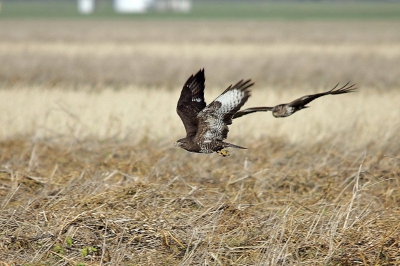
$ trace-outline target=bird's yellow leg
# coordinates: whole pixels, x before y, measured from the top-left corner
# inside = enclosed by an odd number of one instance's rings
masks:
[[[218,151],[217,150],[218,155],[224,157],[226,157],[230,155],[228,151],[223,149],[222,149]]]

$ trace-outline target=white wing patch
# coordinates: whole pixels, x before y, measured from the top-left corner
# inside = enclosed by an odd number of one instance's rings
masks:
[[[199,102],[203,101],[202,100],[201,98],[192,98],[192,101]]]
[[[242,91],[237,89],[233,89],[226,92],[215,99],[215,101],[217,101],[221,103],[222,104],[220,108],[215,112],[218,114],[224,114],[228,113],[234,109],[235,107],[239,105],[242,99],[245,95],[245,92]]]
[[[204,143],[211,142],[212,139],[214,139],[214,137],[211,131],[207,131],[205,135],[204,136]]]
[[[286,112],[285,113],[289,115],[291,115],[293,113],[294,109],[294,108],[289,106],[285,106]]]
[[[311,97],[309,96],[304,96],[300,99],[304,101],[305,100]]]

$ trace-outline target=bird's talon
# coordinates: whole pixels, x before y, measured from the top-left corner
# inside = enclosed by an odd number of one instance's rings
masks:
[[[228,151],[226,150],[222,150],[224,149],[220,150],[217,152],[219,156],[226,157],[230,155]]]

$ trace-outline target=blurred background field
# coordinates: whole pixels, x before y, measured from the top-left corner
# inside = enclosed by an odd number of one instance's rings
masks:
[[[95,18],[110,19],[213,19],[222,20],[220,19],[282,20],[308,20],[312,19],[323,20],[339,20],[343,19],[350,20],[368,19],[391,20],[400,18],[400,3],[396,1],[294,1],[262,1],[252,0],[248,1],[232,0],[207,1],[199,0],[191,0],[192,9],[190,13],[158,12],[153,10],[144,14],[119,14],[114,12],[113,8],[115,1],[109,0],[98,0],[96,10],[90,17],[84,17],[78,12],[77,1],[73,0],[2,0],[1,18],[12,18],[33,19],[44,18],[91,19]],[[187,1],[185,0],[157,0],[171,3],[172,2]]]
[[[176,116],[175,107],[182,85],[191,74],[204,67],[206,74],[206,99],[211,100],[229,85],[243,78],[252,78],[256,84],[253,89],[253,95],[245,106],[274,105],[287,102],[304,95],[328,90],[338,83],[353,82],[360,88],[359,92],[350,95],[332,96],[312,102],[311,108],[286,119],[272,119],[271,114],[255,114],[240,120],[232,126],[230,137],[244,136],[257,138],[271,136],[270,129],[274,129],[274,136],[285,137],[298,143],[342,136],[346,131],[348,142],[360,148],[380,138],[379,146],[396,141],[399,125],[397,121],[400,79],[400,34],[397,21],[333,21],[329,22],[225,21],[113,21],[37,20],[2,21],[2,39],[0,43],[0,79],[3,111],[0,116],[4,126],[0,136],[7,139],[17,134],[45,136],[72,134],[74,138],[82,139],[91,136],[101,139],[113,136],[138,140],[145,134],[157,141],[168,135],[170,144],[183,133],[180,119]]]
[[[157,265],[161,262],[170,265],[394,265],[400,264],[400,237],[398,223],[400,219],[400,107],[400,3],[396,1],[295,1],[291,2],[259,1],[193,1],[191,13],[178,13],[151,11],[141,14],[116,14],[110,1],[102,1],[93,14],[83,15],[77,12],[76,1],[3,1],[0,16],[0,225],[0,263],[11,265]],[[271,113],[253,114],[233,121],[227,141],[250,148],[245,151],[233,149],[231,157],[191,154],[173,146],[174,141],[184,136],[184,128],[175,111],[181,88],[188,77],[204,66],[206,77],[205,99],[210,102],[230,84],[249,78],[256,82],[246,106],[270,106],[288,102],[304,95],[328,90],[337,84],[356,83],[359,91],[350,94],[323,97],[310,103],[311,107],[285,119],[274,119]]]

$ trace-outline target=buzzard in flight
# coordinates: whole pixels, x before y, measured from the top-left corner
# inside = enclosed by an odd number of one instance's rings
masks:
[[[211,153],[215,152],[224,157],[230,154],[223,148],[235,148],[246,149],[246,148],[222,141],[227,138],[228,130],[228,125],[232,125],[232,118],[245,103],[250,96],[250,92],[249,87],[255,84],[248,80],[242,80],[234,85],[230,85],[224,92],[207,106],[204,99],[205,79],[203,68],[198,73],[189,77],[182,90],[177,106],[177,112],[181,119],[186,130],[186,137],[179,140],[174,144],[190,152],[201,153]]]
[[[354,88],[355,84],[351,85],[350,86],[348,81],[343,87],[337,89],[338,84],[330,90],[326,92],[309,95],[304,96],[286,104],[280,104],[276,106],[272,107],[259,107],[249,108],[238,112],[234,114],[233,119],[238,118],[245,115],[256,112],[261,112],[272,111],[273,116],[277,118],[286,117],[291,115],[298,111],[310,107],[306,105],[315,99],[327,95],[334,95],[347,93],[352,92],[358,88]]]

